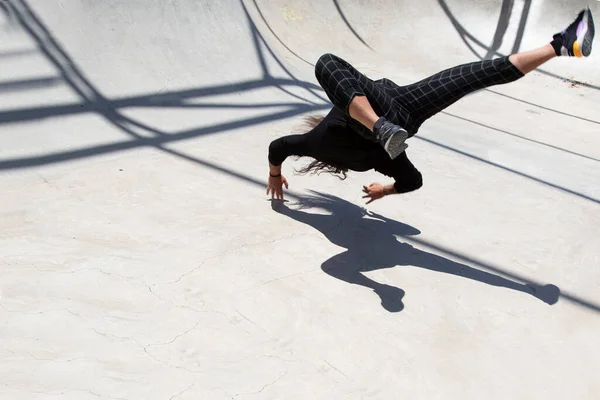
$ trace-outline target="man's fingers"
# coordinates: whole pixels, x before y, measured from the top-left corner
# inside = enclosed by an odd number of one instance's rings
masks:
[[[285,181],[284,182],[286,189],[288,189],[289,188],[287,180]]]

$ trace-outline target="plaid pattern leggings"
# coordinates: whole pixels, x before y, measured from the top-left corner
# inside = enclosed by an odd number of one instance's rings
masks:
[[[423,122],[469,93],[491,86],[512,82],[525,75],[505,57],[459,65],[442,71],[420,81],[406,86],[399,86],[386,78],[374,81],[362,74],[346,61],[334,55],[327,53],[320,57],[315,67],[315,76],[333,104],[348,114],[349,104],[355,96],[366,96],[377,115],[384,116],[390,121],[406,129],[410,136],[415,135]],[[366,138],[375,141],[374,135],[365,127],[351,118],[351,127]]]

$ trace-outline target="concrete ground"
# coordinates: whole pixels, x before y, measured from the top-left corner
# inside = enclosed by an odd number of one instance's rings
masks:
[[[587,59],[555,59],[520,81],[473,94],[426,122],[409,144],[408,155],[424,176],[424,187],[414,193],[386,198],[365,206],[361,185],[390,180],[373,172],[351,173],[345,182],[329,175],[301,176],[293,172],[309,160],[288,160],[283,167],[290,184],[284,204],[271,203],[265,194],[268,145],[273,139],[299,130],[302,116],[327,112],[330,105],[314,76],[313,63],[324,51],[338,54],[373,78],[387,77],[402,85],[453,65],[539,47],[569,23],[586,2],[550,0],[297,1],[119,0],[6,0],[0,2],[0,399],[180,399],[561,399],[594,400],[600,397],[598,333],[600,329],[600,115],[600,50]],[[590,1],[593,11],[600,22],[600,3]]]

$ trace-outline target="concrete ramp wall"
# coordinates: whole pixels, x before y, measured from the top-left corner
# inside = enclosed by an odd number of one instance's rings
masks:
[[[266,197],[268,143],[293,131],[304,114],[326,112],[331,106],[315,79],[312,65],[324,51],[344,57],[373,78],[386,76],[400,83],[415,81],[449,66],[546,44],[586,3],[578,0],[312,0],[0,0],[0,399],[131,400],[321,400],[458,399],[599,400],[600,269],[600,133],[600,41],[590,60],[556,59],[521,81],[470,95],[424,124],[406,152],[424,178],[424,187],[413,193],[387,197],[366,206],[361,189],[372,182],[393,183],[377,172],[351,173],[343,182],[329,175],[301,176],[293,172],[308,161],[289,159],[282,168],[290,183],[285,204],[271,204]],[[599,3],[593,0],[592,8],[600,22]]]

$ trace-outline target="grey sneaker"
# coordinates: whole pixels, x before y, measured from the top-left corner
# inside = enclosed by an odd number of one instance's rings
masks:
[[[383,147],[393,160],[394,159],[406,150],[408,146],[405,142],[408,138],[408,132],[399,126],[389,121],[381,116],[374,126],[374,132],[378,141]]]

